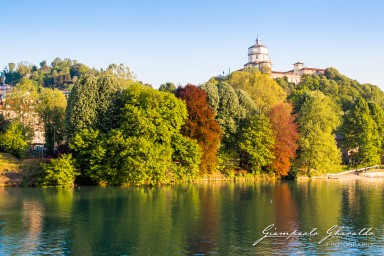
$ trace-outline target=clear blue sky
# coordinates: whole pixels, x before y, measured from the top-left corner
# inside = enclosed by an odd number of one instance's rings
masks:
[[[123,63],[131,68],[140,80],[151,84],[157,88],[160,84],[168,81],[183,84],[190,83],[199,84],[222,72],[241,68],[247,61],[247,48],[253,44],[258,34],[263,44],[269,48],[274,70],[281,71],[291,69],[294,62],[301,61],[310,67],[326,68],[331,66],[336,68],[344,74],[363,83],[369,82],[378,85],[384,90],[383,60],[384,32],[384,1],[376,0],[355,1],[351,0],[238,0],[228,1],[204,0],[175,0],[159,1],[139,0],[135,1],[113,0],[68,0],[64,1],[42,0],[14,0],[1,2],[1,20],[2,36],[0,40],[0,68],[11,62],[27,61],[36,64],[46,59],[49,63],[56,57],[75,59],[91,67],[104,68],[111,63]]]

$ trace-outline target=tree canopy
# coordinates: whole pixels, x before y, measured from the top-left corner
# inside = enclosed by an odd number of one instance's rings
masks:
[[[284,102],[287,96],[284,90],[273,80],[269,74],[263,74],[256,69],[251,69],[249,70],[233,72],[226,81],[229,84],[236,89],[241,89],[248,93],[254,102],[258,111],[262,113],[266,113],[271,107],[279,103]]]
[[[39,97],[39,103],[37,107],[38,113],[44,124],[45,140],[47,150],[49,155],[53,154],[55,145],[58,145],[59,142],[64,140],[64,120],[65,112],[67,101],[64,94],[60,91],[58,89],[42,88]]]
[[[262,115],[254,115],[246,121],[247,122],[242,131],[242,135],[240,139],[240,148],[243,152],[244,160],[244,164],[250,166],[250,170],[254,173],[260,173],[262,169],[272,164],[275,157],[273,153],[273,148],[275,143],[275,139],[269,119],[265,115],[261,114]]]
[[[377,124],[371,115],[371,110],[375,118],[379,124],[382,122],[382,114],[373,104],[370,111],[368,103],[364,99],[360,97],[355,102],[352,108],[346,114],[342,128],[343,144],[348,150],[354,149],[358,149],[355,155],[353,155],[352,160],[354,162],[368,164],[376,164],[380,163],[380,151],[382,139],[379,136],[379,130]]]
[[[289,171],[292,164],[291,161],[296,158],[296,151],[298,147],[297,141],[299,137],[298,130],[298,126],[295,122],[296,116],[291,114],[292,110],[292,105],[289,103],[281,103],[276,105],[269,111],[268,115],[271,123],[275,141],[274,150],[273,150],[275,158],[272,164],[272,169],[279,175],[287,176]]]
[[[181,131],[184,136],[194,139],[198,142],[202,151],[201,168],[201,173],[204,174],[211,173],[215,171],[217,163],[217,154],[219,147],[220,139],[222,131],[219,125],[215,119],[214,113],[207,101],[207,93],[202,89],[193,85],[187,85],[184,87],[179,86],[176,92],[176,96],[184,101],[186,104],[188,112],[188,118],[183,126]]]
[[[340,117],[340,111],[335,103],[328,97],[318,91],[314,91],[312,92],[308,92],[302,105],[299,111],[298,121],[300,138],[298,142],[299,144],[299,157],[298,161],[302,168],[307,170],[307,172],[310,176],[312,168],[321,174],[325,173],[328,171],[338,169],[341,162],[341,153],[337,147],[335,135],[335,132],[341,122]]]
[[[192,178],[198,173],[200,161],[200,148],[193,140],[183,137],[179,132],[187,116],[187,111],[184,103],[171,94],[157,91],[153,89],[139,85],[133,85],[119,92],[117,102],[123,106],[120,110],[120,120],[116,127],[108,131],[104,131],[100,129],[84,128],[75,133],[70,145],[76,154],[78,163],[86,176],[97,182],[112,185],[117,185],[125,183],[140,184],[149,184],[166,183],[173,179]]]

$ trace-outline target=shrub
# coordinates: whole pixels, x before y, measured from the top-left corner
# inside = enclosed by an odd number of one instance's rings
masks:
[[[48,164],[43,164],[43,174],[39,181],[39,186],[44,187],[73,187],[75,178],[78,174],[75,167],[74,162],[71,154],[63,154],[58,158],[50,160],[52,161]]]
[[[21,124],[17,122],[12,122],[9,126],[5,133],[1,134],[0,135],[0,147],[7,153],[9,153],[19,158],[24,158],[27,148],[28,148],[27,137],[25,134],[25,130]]]

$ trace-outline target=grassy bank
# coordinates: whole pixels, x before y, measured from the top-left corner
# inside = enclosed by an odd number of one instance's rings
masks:
[[[32,186],[34,183],[37,176],[41,171],[40,163],[46,161],[41,159],[25,159],[21,160],[9,154],[5,153],[0,153],[0,187],[27,186]]]

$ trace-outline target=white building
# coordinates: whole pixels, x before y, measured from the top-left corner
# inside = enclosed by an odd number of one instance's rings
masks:
[[[260,43],[260,41],[258,37],[257,37],[255,45],[252,46],[248,48],[248,63],[243,66],[248,67],[256,67],[260,69],[262,69],[265,67],[269,68],[269,70],[272,70],[272,62],[270,58],[269,57],[268,48]]]
[[[324,69],[314,68],[305,67],[303,62],[297,62],[293,64],[293,69],[288,71],[281,72],[272,70],[272,61],[269,57],[268,48],[260,43],[260,39],[257,37],[255,45],[248,48],[248,62],[243,67],[253,67],[262,70],[266,68],[270,71],[273,78],[277,78],[279,77],[283,78],[287,78],[288,82],[293,82],[291,83],[298,84],[301,80],[301,76],[305,74],[310,74],[308,75],[316,74],[320,74],[318,75],[324,74]]]

